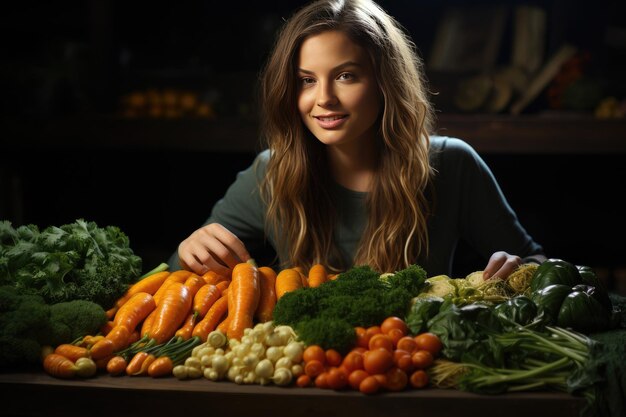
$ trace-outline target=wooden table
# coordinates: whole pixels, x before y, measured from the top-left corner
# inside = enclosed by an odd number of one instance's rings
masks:
[[[304,416],[327,417],[334,416],[355,417],[384,416],[443,417],[450,416],[539,417],[543,416],[578,417],[585,403],[583,399],[562,393],[544,392],[484,396],[453,390],[426,389],[422,390],[409,390],[397,393],[384,393],[368,396],[352,391],[337,392],[312,388],[242,385],[226,382],[213,382],[203,379],[180,381],[172,377],[157,379],[146,377],[113,377],[105,375],[83,380],[62,380],[53,378],[41,372],[0,373],[0,389],[3,399],[0,409],[0,416],[54,416],[111,417],[140,416],[152,417],[157,416],[185,417],[210,416],[229,417],[243,415],[248,416],[295,417]]]

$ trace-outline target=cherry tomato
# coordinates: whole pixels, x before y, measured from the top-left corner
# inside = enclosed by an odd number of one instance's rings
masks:
[[[405,336],[398,340],[398,341],[395,348],[400,349],[406,351],[410,353],[414,353],[417,349],[417,343],[413,337],[409,336]]]
[[[303,361],[308,362],[311,360],[317,360],[324,364],[326,360],[325,350],[318,345],[311,345],[306,347],[303,353]]]
[[[380,388],[380,384],[377,379],[373,376],[370,375],[363,379],[359,385],[359,391],[365,394],[372,394],[376,393],[379,389]]]
[[[394,350],[394,363],[396,367],[406,372],[413,371],[414,367],[411,355],[409,352],[400,349]]]
[[[371,337],[368,344],[369,350],[373,350],[379,348],[383,348],[391,352],[394,348],[393,340],[389,336],[385,334],[376,334]]]
[[[367,349],[368,347],[369,340],[371,336],[372,335],[368,334],[366,329],[362,327],[357,327],[355,328],[356,338],[356,343],[357,347],[359,347]]]
[[[406,373],[402,370],[398,368],[394,367],[387,371],[386,376],[387,382],[386,380],[385,388],[391,391],[400,391],[406,388],[408,381],[408,377]]]
[[[318,360],[317,359],[313,359],[306,362],[305,361],[304,372],[305,374],[312,378],[314,378],[318,376],[322,373],[324,372],[325,368],[324,364]]]
[[[314,383],[317,388],[325,389],[329,388],[327,380],[328,372],[324,372],[315,377]]]
[[[363,355],[356,351],[350,351],[344,358],[341,365],[349,374],[356,370],[364,368],[363,361]]]
[[[384,373],[393,366],[394,362],[392,353],[390,351],[383,348],[379,348],[365,352],[363,359],[364,359],[364,368],[368,373],[373,374],[380,374]]]
[[[327,372],[326,381],[329,387],[334,390],[339,390],[345,388],[348,384],[348,376],[345,371],[339,368],[333,367]]]
[[[425,387],[428,383],[429,379],[428,375],[425,371],[420,369],[413,372],[410,377],[409,380],[410,385],[415,388],[421,388]]]
[[[336,350],[332,349],[329,349],[325,351],[326,363],[328,366],[332,366],[336,367],[340,365],[343,359],[340,353]]]
[[[392,340],[394,347],[395,347],[400,339],[407,336],[401,329],[393,328],[389,330],[389,331],[386,335]]]
[[[348,376],[348,381],[351,387],[356,390],[359,390],[360,383],[366,378],[370,375],[365,371],[361,369],[357,369],[357,370],[351,372]]]
[[[405,321],[398,317],[392,316],[385,319],[382,323],[380,327],[382,334],[388,334],[391,329],[398,329],[402,330],[403,334],[406,335],[408,334],[408,328]]]
[[[429,351],[425,350],[419,350],[411,355],[413,365],[418,369],[425,369],[432,365],[434,360],[433,356]]]
[[[437,356],[443,348],[443,345],[439,337],[432,333],[426,332],[418,335],[414,338],[416,342],[418,349],[426,350],[430,352],[433,356]]]
[[[312,383],[311,377],[309,375],[303,374],[299,376],[296,381],[296,385],[299,387],[310,387]]]

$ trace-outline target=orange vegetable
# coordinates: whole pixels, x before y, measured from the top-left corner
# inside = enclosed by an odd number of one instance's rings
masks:
[[[418,350],[411,356],[413,364],[416,369],[425,369],[429,367],[433,364],[434,359],[432,354],[428,351],[424,350]]]
[[[150,354],[144,351],[140,351],[135,354],[128,364],[125,370],[127,375],[132,376],[140,374],[142,367],[143,363],[147,360]]]
[[[64,356],[54,353],[46,355],[43,363],[43,367],[45,372],[54,377],[61,378],[73,378],[76,374],[77,369],[78,369],[72,361]]]
[[[192,302],[192,298],[189,288],[182,283],[178,282],[174,282],[168,286],[167,290],[163,294],[162,298],[155,311],[156,313],[149,331],[148,332],[149,337],[153,339],[159,344],[169,340],[175,333],[185,319],[191,308]]]
[[[115,326],[125,326],[130,332],[134,331],[141,321],[142,321],[157,307],[151,294],[144,292],[138,292],[131,297],[125,304],[121,306],[116,314],[113,322]]]
[[[156,304],[158,306],[165,292],[170,285],[174,283],[184,283],[191,274],[191,271],[184,270],[180,270],[171,273],[153,296]]]
[[[276,295],[277,301],[287,292],[296,290],[303,287],[302,278],[299,272],[294,269],[288,268],[280,271],[276,278]]]
[[[202,277],[194,273],[192,273],[186,280],[184,284],[184,285],[188,287],[190,291],[190,294],[193,298],[200,288],[206,284],[206,283]]]
[[[129,344],[131,333],[125,326],[119,326],[115,327],[109,332],[105,338],[105,340],[111,340],[114,345],[114,351],[120,350],[128,346]]]
[[[140,331],[140,336],[142,337],[147,336],[151,328],[153,322],[156,315],[156,309],[149,314],[143,322]]]
[[[226,314],[228,309],[228,298],[225,294],[215,302],[208,311],[206,315],[195,326],[192,333],[192,337],[199,337],[203,342],[206,341],[208,334],[215,329]]]
[[[106,369],[109,374],[115,376],[122,375],[125,371],[128,364],[125,358],[121,356],[114,356],[107,362]]]
[[[120,308],[133,296],[138,293],[142,292],[154,295],[164,282],[169,276],[171,272],[163,271],[148,276],[133,284],[127,291],[116,303],[115,307]]]
[[[327,374],[326,381],[329,387],[330,388],[336,390],[340,390],[344,388],[348,385],[348,376],[345,371],[339,368],[335,367],[331,367]]]
[[[175,332],[175,336],[184,339],[182,340],[187,340],[192,337],[192,333],[197,321],[197,315],[192,312],[187,317],[180,328]]]
[[[166,376],[171,374],[173,369],[173,363],[171,359],[167,356],[163,356],[156,359],[152,362],[148,368],[148,375],[152,377],[159,377]]]
[[[74,363],[77,359],[90,356],[89,352],[87,348],[74,345],[70,344],[61,344],[55,348],[54,353],[61,355],[69,359]]]
[[[256,319],[260,322],[264,322],[271,321],[273,316],[273,310],[277,301],[276,296],[276,272],[271,268],[266,266],[258,268],[260,287],[260,297],[258,306],[255,315]]]
[[[405,389],[408,383],[408,377],[406,373],[402,370],[398,368],[392,367],[386,374],[386,381],[385,388],[390,391],[401,391]]]
[[[207,313],[211,306],[219,299],[221,295],[221,291],[215,285],[211,284],[205,284],[197,291],[194,297],[192,310],[194,314],[200,319],[204,317]]]
[[[325,267],[321,264],[315,264],[310,268],[308,276],[308,286],[313,288],[317,287],[328,280],[328,275]]]
[[[97,361],[106,357],[110,356],[114,353],[115,349],[114,348],[115,346],[113,341],[108,339],[102,339],[93,345],[90,351],[91,358]]]
[[[217,330],[225,334],[227,334],[228,328],[230,322],[227,316],[217,325],[216,330]]]
[[[210,270],[201,276],[204,279],[205,283],[210,284],[216,285],[218,283],[223,281],[230,280],[230,278],[216,273],[215,271]]]
[[[432,333],[426,332],[416,335],[414,338],[418,350],[425,350],[430,352],[433,356],[437,356],[444,346],[438,336]]]
[[[228,338],[240,340],[243,335],[244,329],[252,327],[254,314],[258,306],[260,295],[259,273],[257,268],[252,262],[238,263],[233,269],[231,282],[228,293],[228,317],[229,323],[227,331]]]
[[[399,317],[392,316],[387,318],[381,323],[380,327],[382,334],[388,334],[391,329],[400,329],[405,337],[408,333],[408,327],[406,323]]]
[[[366,351],[363,356],[364,362],[363,362],[365,371],[372,375],[375,374],[382,374],[388,371],[394,364],[394,359],[393,355],[389,350],[382,348],[377,348],[373,350]]]
[[[221,292],[223,295],[230,285],[231,281],[229,280],[223,280],[225,281],[221,281],[214,285],[221,291]]]
[[[371,375],[366,377],[360,382],[359,387],[359,391],[365,394],[373,394],[377,392],[380,388],[380,382],[375,376]]]
[[[424,370],[420,369],[413,372],[410,377],[409,380],[410,385],[415,388],[422,388],[426,386],[428,384],[429,380],[428,374],[424,371]]]

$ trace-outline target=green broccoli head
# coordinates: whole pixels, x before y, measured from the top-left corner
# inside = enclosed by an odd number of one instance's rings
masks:
[[[38,363],[41,357],[41,351],[42,347],[36,340],[29,338],[12,337],[7,335],[0,335],[0,368],[11,368],[9,367],[23,368],[27,365],[32,365]]]
[[[93,302],[84,300],[75,300],[54,304],[50,306],[50,323],[52,340],[48,344],[57,345],[63,343],[69,343],[83,336],[97,333],[102,326],[106,323],[107,319],[104,309],[99,305]]]

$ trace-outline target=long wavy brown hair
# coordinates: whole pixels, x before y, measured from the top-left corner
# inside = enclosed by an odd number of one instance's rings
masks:
[[[416,262],[417,257],[428,254],[427,220],[429,207],[425,194],[432,175],[429,159],[429,136],[432,120],[432,109],[427,96],[421,61],[412,42],[400,24],[375,3],[368,0],[324,0],[309,4],[295,13],[282,28],[262,74],[260,86],[262,119],[262,136],[271,152],[266,176],[262,185],[263,195],[268,206],[267,221],[269,229],[273,232],[283,267],[294,266],[310,267],[313,263],[322,263],[332,270],[341,270],[351,266],[342,264],[341,257],[333,239],[337,215],[329,192],[332,182],[324,145],[313,136],[305,126],[298,111],[297,100],[299,91],[296,65],[301,44],[308,37],[329,30],[341,30],[354,42],[368,51],[383,101],[383,111],[379,118],[378,137],[379,158],[376,175],[366,198],[367,222],[353,260],[354,265],[369,265],[380,272],[392,272]]]

